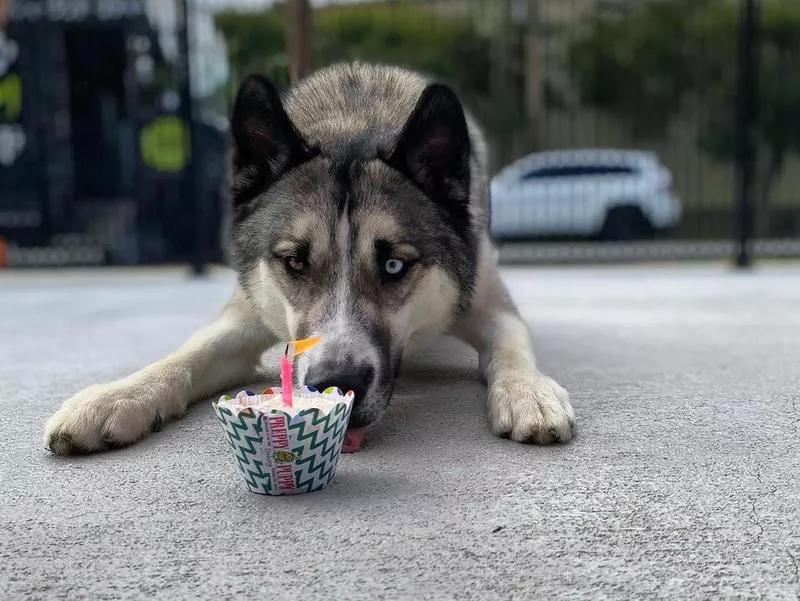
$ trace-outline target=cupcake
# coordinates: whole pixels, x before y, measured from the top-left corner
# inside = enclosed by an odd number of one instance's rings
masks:
[[[238,466],[244,477],[247,488],[254,493],[273,495],[289,495],[313,492],[323,489],[334,479],[337,463],[341,453],[354,396],[352,390],[344,394],[337,388],[329,388],[320,392],[310,386],[292,389],[291,407],[286,405],[280,390],[267,389],[259,396],[244,390],[234,397],[224,396],[213,403],[214,410],[222,424]]]

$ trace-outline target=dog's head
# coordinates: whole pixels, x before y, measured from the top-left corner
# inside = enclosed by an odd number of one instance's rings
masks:
[[[464,112],[456,96],[445,85],[428,85],[405,123],[373,123],[368,129],[342,127],[322,143],[297,129],[271,81],[255,75],[244,82],[236,99],[231,125],[234,144],[232,258],[245,290],[273,331],[294,338],[321,334],[325,340],[298,360],[299,382],[317,386],[337,385],[357,394],[350,424],[357,427],[375,422],[388,404],[403,351],[412,337],[427,330],[443,331],[469,299],[474,279],[475,245],[469,206],[470,174],[470,140]]]

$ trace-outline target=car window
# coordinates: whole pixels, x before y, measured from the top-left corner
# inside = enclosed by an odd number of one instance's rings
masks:
[[[625,166],[591,165],[574,165],[572,166],[556,166],[542,167],[525,172],[521,178],[524,181],[539,179],[550,178],[583,177],[609,175],[630,175],[635,173],[635,169]]]

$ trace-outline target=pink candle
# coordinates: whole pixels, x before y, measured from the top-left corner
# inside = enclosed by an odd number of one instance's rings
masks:
[[[293,405],[293,401],[292,397],[293,389],[292,363],[288,355],[289,346],[287,345],[285,354],[280,357],[280,374],[283,406],[291,408]]]
[[[322,339],[319,335],[304,339],[292,341],[286,346],[285,353],[280,358],[280,371],[282,395],[282,401],[285,407],[293,407],[293,388],[292,365],[292,359],[317,344]]]

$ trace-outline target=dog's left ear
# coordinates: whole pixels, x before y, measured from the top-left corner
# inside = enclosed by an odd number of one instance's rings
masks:
[[[313,157],[316,152],[308,147],[286,113],[277,88],[268,78],[260,75],[252,75],[244,80],[237,94],[231,119],[231,131],[234,143],[233,170],[234,208],[239,210],[253,198],[275,183],[283,174]]]
[[[455,93],[446,85],[435,83],[426,87],[406,125],[392,154],[388,161],[390,165],[414,181],[429,197],[438,202],[458,205],[465,209],[468,201],[470,186],[470,138],[463,108]]]

